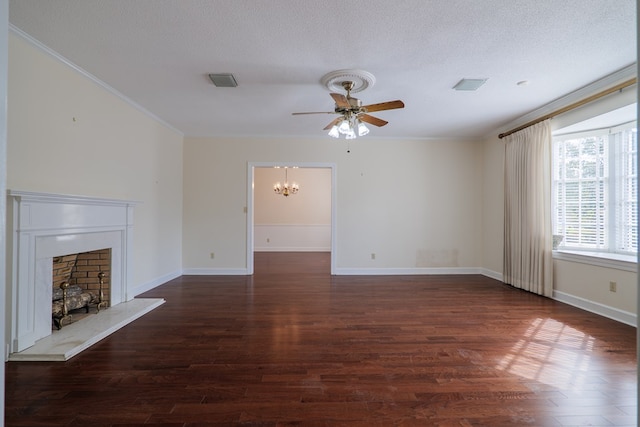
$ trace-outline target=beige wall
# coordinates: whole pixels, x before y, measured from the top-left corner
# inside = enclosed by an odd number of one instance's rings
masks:
[[[185,213],[183,245],[184,269],[202,268],[241,269],[247,266],[247,220],[243,210],[247,203],[247,163],[252,162],[311,162],[336,164],[337,218],[337,251],[336,268],[343,269],[481,268],[480,244],[482,219],[482,144],[477,141],[438,140],[404,141],[367,137],[351,142],[351,153],[347,153],[345,140],[246,138],[230,139],[185,138],[184,151],[185,169],[184,182],[184,201]],[[210,252],[216,252],[216,259],[209,259]],[[376,259],[372,261],[370,254],[376,252]]]
[[[133,287],[144,287],[181,272],[182,184],[182,135],[153,119],[53,57],[16,35],[11,34],[9,41],[8,142],[8,188],[16,190],[59,193],[141,201],[135,209],[134,222]]]
[[[135,200],[142,202],[135,210],[134,285],[141,287],[160,283],[165,278],[193,268],[243,269],[247,267],[247,162],[285,162],[330,163],[336,165],[337,219],[336,268],[345,272],[374,269],[396,272],[435,268],[482,269],[487,274],[500,274],[502,267],[502,155],[502,142],[493,136],[483,141],[449,140],[404,140],[361,138],[351,143],[351,153],[347,153],[345,140],[315,139],[246,138],[226,139],[186,138],[145,114],[14,34],[9,37],[9,93],[7,167],[9,189],[49,192]],[[577,263],[557,261],[556,290],[619,310],[637,313],[628,301],[636,301],[635,273],[613,272]],[[619,292],[613,294],[608,291],[608,281],[617,280]]]
[[[562,260],[554,260],[554,291],[558,292],[599,304],[605,308],[610,307],[629,313],[637,314],[636,300],[637,290],[636,273],[622,270]],[[609,290],[610,281],[616,282],[618,288],[615,293]]]
[[[331,168],[288,168],[289,183],[295,182],[300,185],[300,190],[297,194],[286,197],[277,194],[273,191],[273,187],[276,182],[284,183],[285,177],[285,168],[263,167],[256,167],[254,173],[254,225],[277,224],[326,225],[331,223]]]
[[[492,137],[486,139],[483,145],[483,196],[482,209],[483,213],[482,236],[483,247],[482,251],[482,264],[489,274],[496,278],[501,278],[503,269],[503,241],[504,231],[503,227],[504,213],[504,171],[503,167],[504,157],[504,142],[498,138],[497,133]]]

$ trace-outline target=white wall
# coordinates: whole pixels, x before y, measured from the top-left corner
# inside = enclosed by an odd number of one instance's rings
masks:
[[[133,287],[136,294],[181,274],[182,184],[182,135],[150,117],[45,51],[12,32],[9,37],[8,178],[8,189],[69,194],[140,201],[134,213]]]
[[[323,162],[336,164],[337,185],[337,253],[336,266],[338,274],[374,271],[392,273],[447,271],[464,272],[479,271],[481,264],[482,186],[482,144],[478,141],[432,140],[416,141],[400,141],[366,136],[351,143],[351,153],[347,153],[345,140],[310,139],[237,138],[233,139],[186,138],[184,149],[185,170],[184,183],[184,217],[183,258],[185,269],[214,269],[242,271],[247,266],[246,253],[247,243],[246,216],[242,211],[247,204],[247,162]],[[209,252],[215,252],[215,259],[210,259]],[[371,260],[371,253],[376,253],[376,260]]]
[[[254,251],[331,251],[331,168],[288,168],[289,183],[297,183],[301,190],[296,194],[285,197],[274,192],[273,187],[276,182],[285,183],[285,168],[263,167],[256,167],[254,171]]]

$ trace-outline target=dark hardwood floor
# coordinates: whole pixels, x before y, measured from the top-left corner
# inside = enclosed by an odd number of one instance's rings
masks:
[[[152,426],[161,427],[234,426],[636,426],[636,329],[539,296],[523,292],[482,276],[330,276],[328,253],[257,253],[254,276],[183,276],[140,296],[166,298],[166,303],[67,362],[9,362],[6,366],[6,426]]]

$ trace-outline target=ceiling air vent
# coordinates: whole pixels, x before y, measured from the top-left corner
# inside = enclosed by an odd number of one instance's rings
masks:
[[[219,73],[217,74],[209,74],[209,77],[213,83],[217,87],[237,87],[237,82],[233,75],[229,73]]]
[[[454,90],[463,91],[474,91],[481,87],[488,79],[461,79],[453,88]]]

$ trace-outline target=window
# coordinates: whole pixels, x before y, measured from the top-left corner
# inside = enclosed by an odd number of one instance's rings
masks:
[[[553,136],[553,223],[554,234],[563,236],[561,249],[626,254],[636,254],[638,249],[637,204],[637,130],[635,122],[595,130]]]

